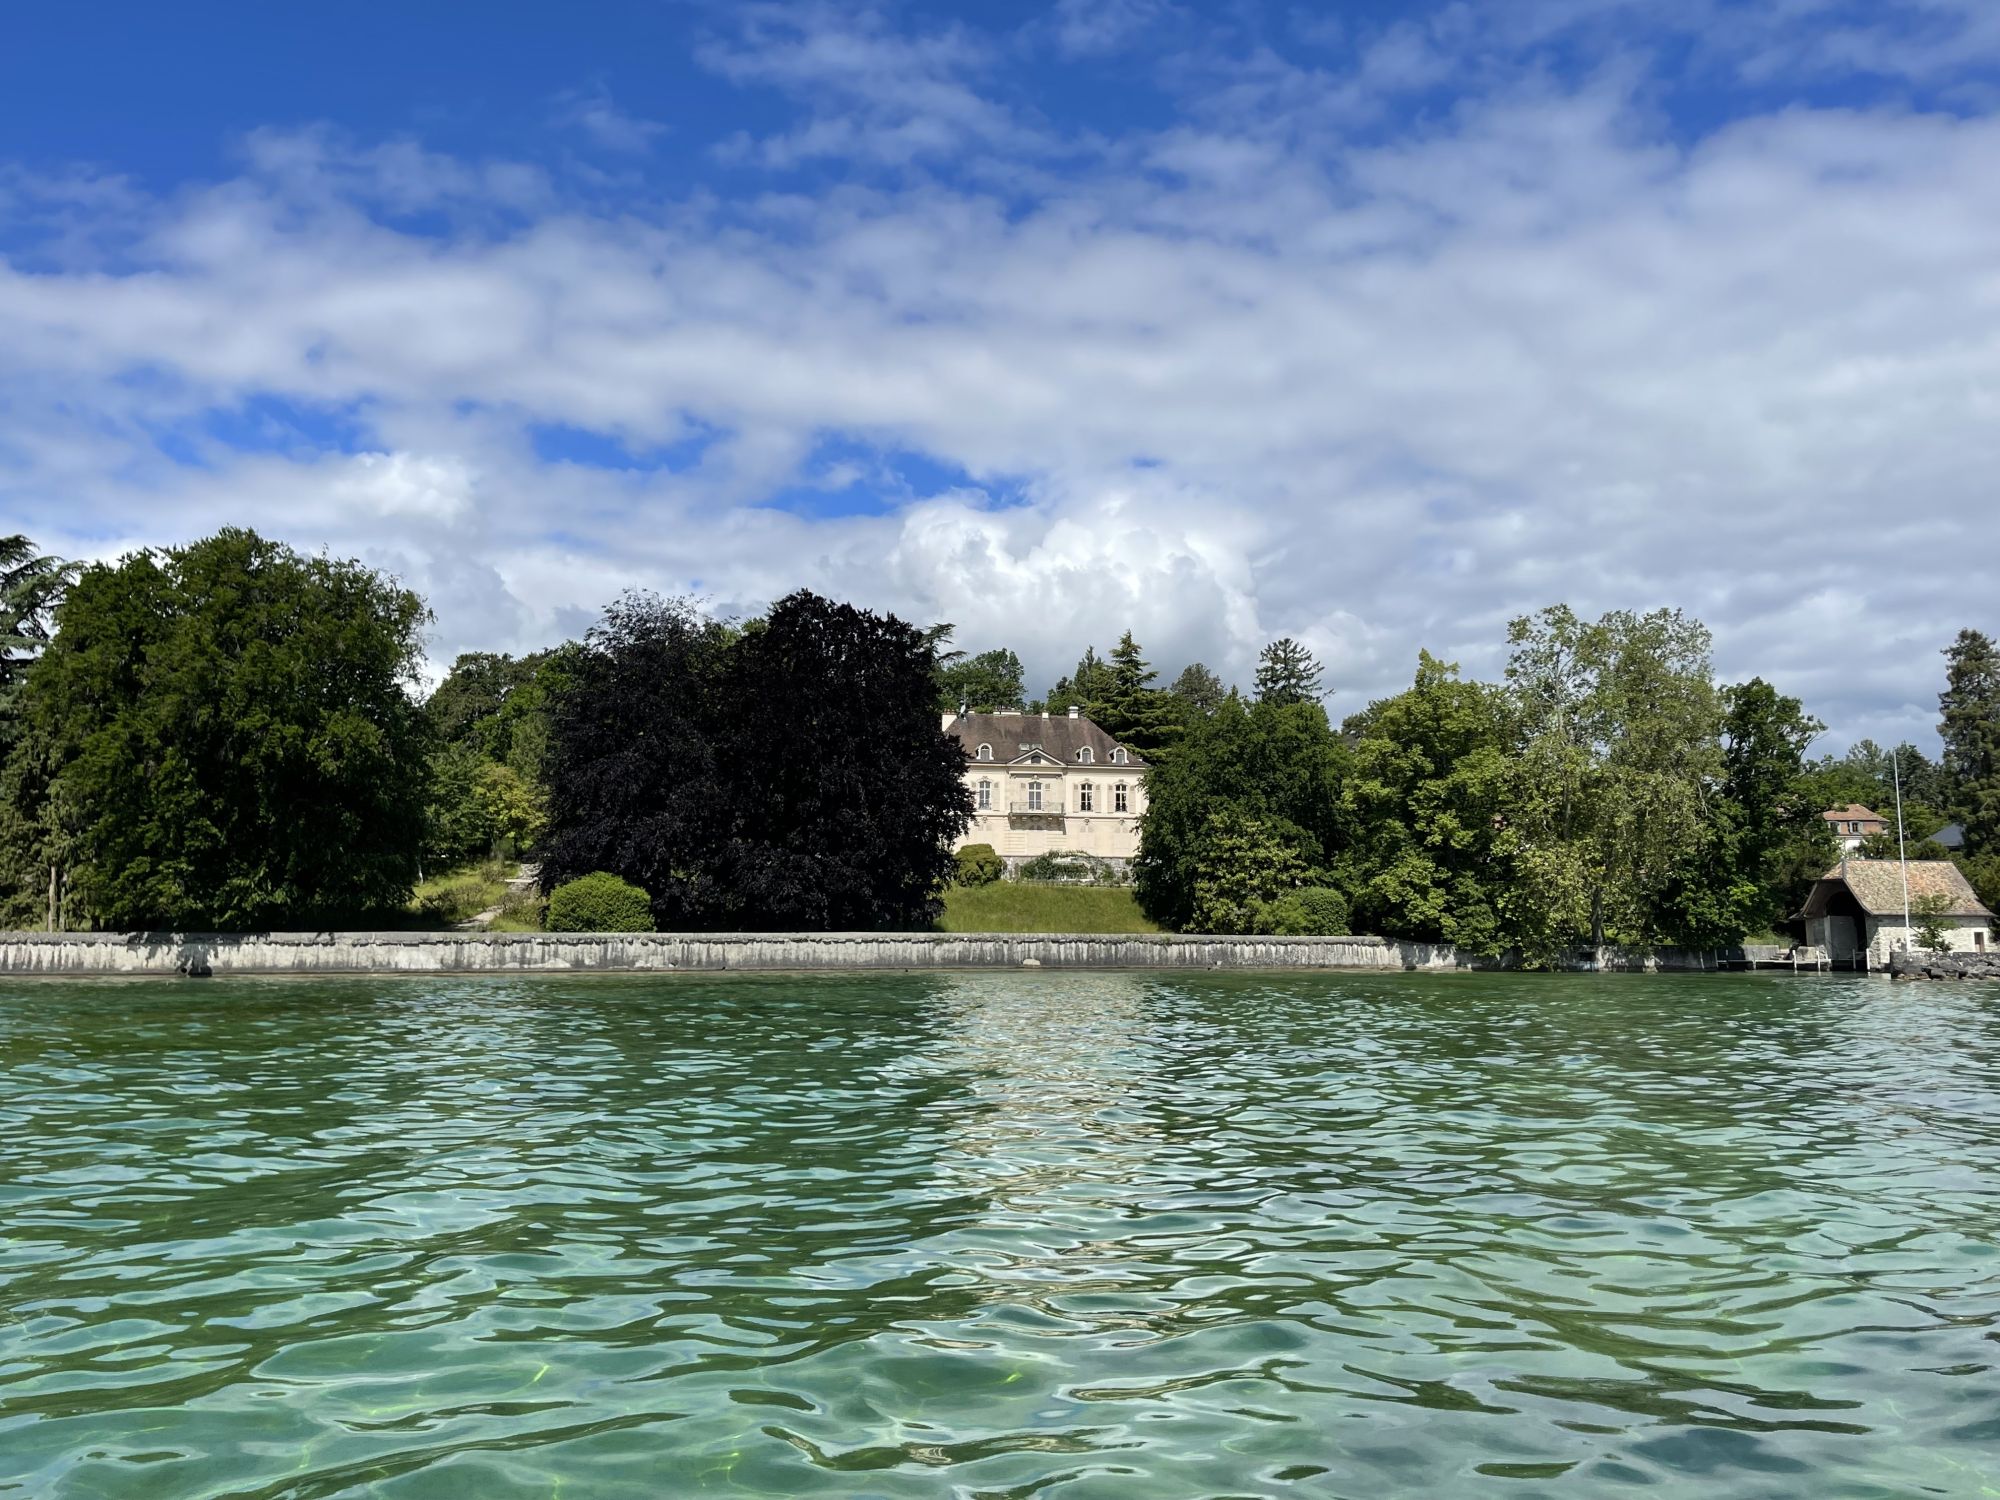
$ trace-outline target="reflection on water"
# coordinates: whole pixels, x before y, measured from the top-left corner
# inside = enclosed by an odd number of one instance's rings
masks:
[[[58,1497],[585,1496],[1467,1496],[1976,1496],[2000,1490],[2000,994],[1792,977],[1040,975],[13,984],[0,990],[0,1493]]]

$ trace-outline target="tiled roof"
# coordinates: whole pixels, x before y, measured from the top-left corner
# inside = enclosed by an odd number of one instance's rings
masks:
[[[1850,804],[1843,809],[1831,809],[1822,813],[1822,818],[1829,821],[1872,820],[1879,822],[1887,822],[1881,815],[1859,804]]]
[[[1863,910],[1872,916],[1900,918],[1905,906],[1900,861],[1848,859],[1830,869],[1815,886],[1801,915],[1810,918],[1824,914],[1827,903],[1843,882]],[[1945,915],[1974,917],[1995,915],[1982,905],[1963,874],[1951,862],[1911,860],[1907,863],[1910,905],[1913,911],[1927,895],[1944,895],[1950,903]]]
[[[1102,728],[1086,717],[1021,713],[969,713],[956,718],[944,728],[962,743],[968,758],[974,757],[978,744],[991,744],[996,765],[1018,760],[1036,745],[1049,757],[1070,767],[1076,764],[1076,750],[1088,746],[1092,751],[1095,766],[1111,766],[1111,753],[1118,743]],[[1143,768],[1144,761],[1130,750],[1126,764],[1115,769]]]

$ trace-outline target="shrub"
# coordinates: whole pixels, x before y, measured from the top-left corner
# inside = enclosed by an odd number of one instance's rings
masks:
[[[1020,881],[1108,886],[1127,883],[1126,878],[1106,860],[1083,852],[1058,850],[1045,853],[1023,862],[1015,877]]]
[[[477,873],[467,873],[443,880],[419,893],[415,901],[415,909],[420,916],[428,920],[455,924],[467,920],[492,905],[493,886]]]
[[[545,929],[552,932],[641,932],[655,929],[648,893],[612,874],[599,871],[575,879],[557,887],[549,896],[545,916]]]
[[[963,886],[977,886],[989,884],[1001,878],[1005,868],[1003,861],[991,844],[980,843],[967,845],[958,851],[956,857],[956,884]]]
[[[1255,927],[1258,933],[1293,936],[1340,936],[1349,933],[1347,902],[1340,892],[1326,887],[1303,887],[1259,904],[1255,912]]]

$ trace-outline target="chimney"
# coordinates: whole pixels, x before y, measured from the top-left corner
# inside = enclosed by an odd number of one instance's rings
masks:
[[[1076,719],[1080,717],[1080,708],[1075,705],[1071,705],[1068,710],[1068,716],[1072,719]]]

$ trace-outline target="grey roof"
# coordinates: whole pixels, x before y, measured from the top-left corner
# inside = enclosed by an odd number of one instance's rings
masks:
[[[1832,896],[1844,885],[1865,913],[1874,916],[1902,916],[1904,900],[1902,866],[1900,861],[1849,859],[1833,867],[1816,883],[1799,916],[1810,919],[1823,915]],[[1962,873],[1948,861],[1911,860],[1907,865],[1909,898],[1913,909],[1926,895],[1944,895],[1949,904],[1943,915],[1975,917],[1995,915],[1984,907]]]
[[[1949,849],[1962,849],[1964,844],[1964,833],[1962,825],[1956,821],[1945,825],[1930,835],[1928,841]]]
[[[968,758],[973,758],[980,743],[992,745],[994,764],[1004,764],[1030,757],[1033,746],[1058,763],[1074,766],[1078,748],[1090,747],[1096,766],[1111,766],[1111,753],[1118,742],[1088,717],[1021,713],[971,713],[957,716],[946,730],[960,741]],[[1128,749],[1128,761],[1115,769],[1144,768],[1143,758]]]

